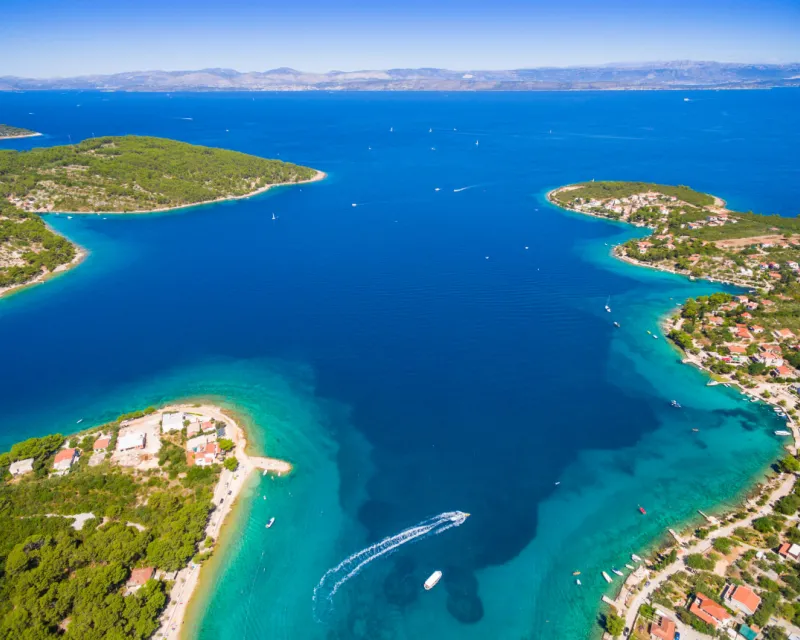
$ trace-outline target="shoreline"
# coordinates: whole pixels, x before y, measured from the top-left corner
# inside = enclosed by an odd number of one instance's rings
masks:
[[[44,134],[37,132],[32,132],[34,133],[11,136],[6,136],[0,137],[0,142],[7,140],[21,139],[41,136]]]
[[[290,463],[276,459],[246,454],[248,442],[245,430],[229,412],[214,404],[203,403],[199,406],[186,401],[161,407],[159,412],[178,411],[202,411],[226,424],[226,436],[235,443],[233,452],[240,464],[234,473],[223,468],[219,481],[215,487],[213,501],[215,506],[206,525],[205,536],[214,538],[214,555],[218,554],[224,542],[224,525],[239,502],[238,498],[254,472],[260,470],[265,473],[289,474],[293,468]],[[204,563],[197,565],[190,561],[187,566],[178,571],[167,605],[161,615],[159,628],[153,633],[154,638],[177,640],[182,637],[190,604],[201,583]]]
[[[771,503],[792,491],[796,478],[793,474],[781,473],[770,476],[770,471],[781,458],[779,457],[753,478],[761,478],[743,488],[736,506],[720,505],[711,509],[717,514],[710,516],[698,510],[699,517],[709,522],[726,522],[706,538],[681,543],[686,537],[686,530],[696,529],[697,515],[674,525],[681,532],[677,536],[671,528],[638,552],[646,560],[625,578],[613,599],[603,595],[601,602],[610,606],[624,619],[626,627],[633,629],[641,605],[646,603],[648,596],[674,573],[683,568],[683,558],[690,553],[710,548],[715,538],[758,517],[772,513]],[[655,264],[649,264],[619,253],[619,245],[614,245],[608,255],[633,266],[643,267],[691,279],[736,286],[746,289],[753,289],[754,285],[738,281],[724,281],[704,276],[694,277],[689,273]],[[678,548],[678,559],[655,573],[646,567],[653,554],[664,549],[663,536],[671,534],[672,539],[665,548]],[[645,227],[625,221],[618,221],[602,215],[578,210],[560,203],[552,198],[555,193],[572,190],[572,184],[547,191],[546,198],[549,203],[564,211],[605,220],[610,223],[621,222],[630,226]],[[758,388],[752,391],[732,383],[725,383],[727,387],[732,387],[747,401],[759,401],[781,411],[780,396],[772,393],[768,399],[758,395]],[[706,375],[711,382],[719,383],[700,357],[685,351],[668,339],[669,343],[679,352],[682,363],[691,365]],[[768,505],[759,509],[744,521],[727,522],[738,510],[752,506],[761,496],[769,494]],[[787,426],[792,433],[793,445],[783,444],[780,451],[795,454],[800,450],[800,426],[787,414]],[[680,325],[679,312],[681,307],[677,311],[674,307],[658,319],[665,338],[669,331]],[[721,198],[712,195],[715,207],[723,208],[727,205]],[[645,238],[653,234],[655,229],[648,227],[650,232]],[[638,587],[647,580],[645,588]],[[603,638],[611,637],[604,631]]]
[[[20,292],[29,287],[46,282],[56,277],[64,274],[81,264],[89,255],[88,250],[74,242],[62,234],[58,234],[63,236],[76,247],[76,255],[70,262],[60,265],[54,270],[45,274],[41,274],[26,282],[5,287],[0,287],[0,299]]]
[[[250,198],[266,192],[273,188],[278,187],[306,184],[320,181],[327,177],[327,173],[317,170],[315,175],[311,179],[294,182],[275,183],[265,186],[243,195],[222,197],[196,203],[154,209],[127,211],[62,211],[39,209],[30,210],[31,213],[46,214],[51,215],[55,214],[78,215],[142,215],[175,211],[225,202]]]

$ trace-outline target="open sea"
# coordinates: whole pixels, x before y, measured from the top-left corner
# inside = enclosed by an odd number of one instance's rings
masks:
[[[623,264],[609,257],[609,246],[644,231],[560,211],[546,202],[546,191],[574,180],[619,179],[685,184],[723,197],[732,208],[790,215],[800,213],[800,90],[765,91],[484,94],[248,94],[1,93],[0,121],[41,131],[44,137],[0,143],[1,149],[63,144],[95,135],[139,134],[161,136],[302,163],[329,173],[324,182],[280,189],[246,200],[147,216],[47,216],[48,223],[91,251],[85,262],[63,276],[0,300],[0,449],[27,437],[99,423],[128,410],[187,397],[212,397],[244,418],[256,450],[291,461],[296,471],[286,479],[254,476],[204,580],[186,636],[201,639],[582,639],[596,635],[600,596],[613,591],[599,575],[663,538],[667,529],[737,500],[779,454],[781,443],[771,432],[781,424],[770,409],[746,401],[683,364],[658,331],[659,319],[685,298],[714,291],[717,287]],[[325,572],[357,552],[441,513],[458,510],[473,514],[462,525],[390,540],[346,564],[313,595]],[[437,568],[445,573],[439,586],[427,593],[421,583]]]

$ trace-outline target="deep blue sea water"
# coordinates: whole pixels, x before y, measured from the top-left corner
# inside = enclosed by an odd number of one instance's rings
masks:
[[[0,149],[62,144],[95,135],[132,133],[163,136],[307,164],[330,174],[322,183],[279,189],[248,200],[150,216],[48,216],[49,223],[91,251],[87,261],[63,276],[0,301],[2,364],[0,447],[26,437],[102,421],[126,410],[183,397],[212,396],[244,415],[258,449],[296,464],[291,478],[255,478],[190,628],[197,638],[586,638],[596,631],[597,602],[607,587],[600,575],[695,513],[734,500],[779,452],[771,411],[743,401],[728,389],[706,387],[703,375],[682,364],[667,343],[647,335],[679,300],[715,290],[712,286],[625,265],[608,257],[609,246],[635,233],[630,228],[562,212],[547,204],[544,193],[561,184],[593,178],[682,183],[719,195],[733,207],[796,216],[800,194],[796,157],[800,134],[800,91],[486,94],[178,94],[50,93],[0,94],[0,121],[41,131],[45,137],[0,143]],[[320,621],[315,619],[311,593],[324,572],[352,553],[437,513],[459,509],[473,513],[465,524],[378,559],[342,587]],[[419,585],[436,568],[446,572],[440,587],[424,593]],[[573,570],[582,570],[583,587],[574,585]]]

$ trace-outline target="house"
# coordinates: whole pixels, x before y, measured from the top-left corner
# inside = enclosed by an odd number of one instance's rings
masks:
[[[760,334],[764,332],[764,327],[760,325],[754,325],[750,326],[750,331],[755,335]]]
[[[201,428],[204,433],[210,433],[216,431],[216,427],[215,423],[211,420],[207,420],[200,423]]]
[[[651,638],[655,638],[661,640],[674,640],[676,628],[675,622],[672,620],[664,616],[659,616],[650,626],[650,634]]]
[[[765,300],[761,300],[761,306],[765,308],[770,310],[774,309],[775,304],[774,302],[770,300],[764,299]]]
[[[731,618],[731,616],[723,606],[706,597],[703,593],[698,592],[690,607],[689,611],[695,615],[700,619],[716,629],[718,625],[726,625]]]
[[[173,431],[179,431],[183,428],[184,416],[185,415],[181,412],[162,413],[162,431],[166,433]]]
[[[187,429],[186,434],[188,439],[190,439],[199,434],[201,430],[200,422],[192,422],[185,428]]]
[[[743,295],[738,295],[734,298],[741,304],[745,304],[749,302],[749,298],[747,296]]]
[[[737,338],[747,340],[751,340],[752,336],[749,331],[745,324],[737,324],[733,327],[729,328],[730,332]]]
[[[772,278],[776,280],[778,280],[782,279],[782,275],[780,273],[776,272],[771,272],[767,275]]]
[[[142,432],[129,432],[119,438],[117,444],[117,451],[122,452],[132,450],[140,450],[145,448],[146,440],[146,434]]]
[[[110,442],[110,437],[105,436],[101,435],[95,441],[93,445],[93,452],[102,452],[106,451],[109,446]]]
[[[723,596],[725,600],[732,608],[737,609],[748,615],[753,615],[761,602],[761,598],[753,591],[749,587],[741,585],[728,585]]]
[[[208,466],[214,464],[218,461],[221,451],[218,442],[209,442],[200,450],[187,452],[187,464],[190,466]]]
[[[29,458],[21,460],[15,462],[10,465],[9,470],[10,474],[15,477],[20,476],[33,471],[34,458]]]
[[[795,337],[791,330],[785,328],[782,329],[775,330],[771,332],[773,336],[777,340],[783,340],[794,339]]]
[[[796,561],[800,559],[800,545],[786,542],[786,543],[782,544],[778,551],[779,555]]]
[[[775,367],[770,373],[774,377],[778,377],[785,378],[794,377],[794,372],[791,368],[784,365]]]
[[[53,470],[58,471],[65,472],[69,470],[76,459],[78,458],[79,454],[78,450],[74,448],[67,448],[59,451],[56,455],[54,461]]]
[[[188,451],[198,452],[204,450],[207,444],[216,442],[217,438],[216,432],[198,436],[187,441],[184,448]]]
[[[652,247],[653,243],[646,241],[642,241],[637,243],[637,246],[640,253],[646,253],[648,249]]]
[[[752,320],[753,318],[752,314],[751,314],[748,312],[743,312],[741,315],[741,317],[747,320]]]
[[[724,323],[724,319],[720,317],[716,316],[708,316],[707,319],[709,323],[716,326],[720,326]]]
[[[129,579],[126,584],[129,591],[134,591],[142,586],[153,577],[154,571],[154,567],[144,567],[142,568],[138,568],[133,570]]]

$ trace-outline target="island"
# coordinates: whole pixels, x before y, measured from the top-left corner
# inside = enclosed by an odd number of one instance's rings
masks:
[[[57,434],[22,441],[0,456],[0,586],[0,637],[71,638],[75,639],[178,637],[186,606],[196,586],[202,565],[214,552],[221,527],[249,474],[257,469],[281,475],[291,472],[291,465],[283,461],[247,455],[245,433],[232,417],[216,406],[200,403],[147,409],[119,416],[115,421],[84,430],[68,437]]]
[[[33,137],[42,135],[40,133],[26,129],[3,124],[0,124],[0,140]]]
[[[0,295],[13,289],[43,280],[78,263],[86,253],[47,226],[38,213],[61,212],[75,214],[98,213],[145,213],[175,209],[252,196],[273,187],[320,180],[325,174],[311,168],[222,149],[209,148],[155,137],[124,136],[92,138],[78,144],[25,151],[0,150]]]
[[[776,436],[791,438],[784,458],[738,510],[716,517],[700,513],[706,523],[679,533],[670,528],[671,542],[655,550],[641,564],[637,555],[618,597],[604,599],[611,607],[603,621],[609,637],[619,637],[628,626],[631,638],[670,638],[677,632],[686,637],[761,637],[772,640],[800,637],[800,518],[800,487],[798,483],[800,438],[797,421],[800,386],[800,219],[731,211],[721,199],[686,187],[637,182],[590,182],[564,186],[547,194],[551,202],[572,212],[619,221],[650,229],[650,235],[629,240],[611,249],[615,257],[633,264],[745,288],[740,295],[721,292],[684,301],[664,322],[665,333],[681,352],[684,362],[705,370],[711,378],[708,385],[723,384],[736,388],[753,402],[768,402],[786,422],[786,429],[775,430]]]

